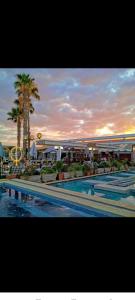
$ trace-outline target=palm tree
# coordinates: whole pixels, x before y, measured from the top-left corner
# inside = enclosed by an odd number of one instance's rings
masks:
[[[31,102],[31,98],[30,101],[29,105],[28,118],[28,153],[30,149],[30,114],[33,114],[35,110]],[[19,104],[19,99],[17,99],[13,102],[19,107],[20,103]],[[21,114],[21,119],[23,119],[23,111]]]
[[[9,117],[8,116],[8,120],[12,120],[13,122],[17,123],[17,147],[20,147],[21,133],[21,114],[19,109],[18,107],[16,108],[12,108],[12,109],[11,111],[7,113]]]
[[[30,100],[30,104],[28,110],[28,154],[30,150],[30,114],[33,114],[35,110]]]
[[[29,141],[30,122],[29,121],[30,104],[31,102],[30,97],[40,100],[40,97],[38,93],[38,89],[36,84],[35,83],[35,79],[29,76],[31,75],[23,73],[21,74],[16,74],[17,80],[14,85],[17,93],[19,97],[19,101],[20,107],[22,104],[23,110],[23,144],[24,154],[26,157],[26,151],[28,144],[27,146],[27,141]]]

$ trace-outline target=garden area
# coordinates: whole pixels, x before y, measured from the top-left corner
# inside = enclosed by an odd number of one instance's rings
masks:
[[[98,174],[108,173],[112,172],[125,170],[126,172],[129,168],[133,168],[135,167],[135,163],[125,160],[119,160],[111,159],[113,160],[103,161],[97,161],[95,160],[91,162],[90,161],[86,161],[78,163],[74,163],[66,164],[61,160],[61,161],[54,162],[52,166],[50,166],[46,161],[46,165],[44,166],[39,170],[36,165],[31,165],[25,168],[25,170],[23,174],[19,173],[19,178],[26,180],[38,182],[48,182],[58,180],[64,180],[69,179],[86,176],[90,176]]]

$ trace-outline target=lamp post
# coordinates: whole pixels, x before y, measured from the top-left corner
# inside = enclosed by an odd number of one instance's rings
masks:
[[[71,155],[70,148],[68,148],[69,152],[68,150],[68,163],[70,166]]]

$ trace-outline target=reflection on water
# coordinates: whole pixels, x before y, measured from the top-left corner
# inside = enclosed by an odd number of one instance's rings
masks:
[[[18,199],[18,191],[15,191],[15,199]]]
[[[8,206],[8,216],[24,217],[31,217],[32,215],[31,213],[24,209],[16,205],[17,204],[10,203]]]
[[[48,196],[49,197],[42,197],[37,194],[29,195],[29,191],[26,190],[26,193],[22,191],[12,189],[7,186],[7,188],[3,187],[0,191],[0,217],[96,217],[98,216],[103,217],[107,215],[103,212],[93,210],[93,209],[85,212],[81,208],[76,210],[75,208],[69,207],[65,204],[63,203],[55,202],[56,200]]]

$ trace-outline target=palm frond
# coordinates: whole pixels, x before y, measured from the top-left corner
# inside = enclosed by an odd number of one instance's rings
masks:
[[[17,99],[15,99],[14,102],[16,105],[19,105],[19,100]]]

